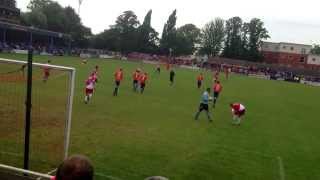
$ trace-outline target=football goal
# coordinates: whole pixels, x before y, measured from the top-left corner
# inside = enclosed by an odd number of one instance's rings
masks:
[[[29,153],[29,169],[40,172],[48,172],[56,167],[64,158],[68,156],[71,122],[73,97],[74,93],[75,73],[75,68],[51,65],[49,62],[44,64],[36,63],[32,63],[32,82],[31,105],[30,138]],[[0,164],[22,168],[24,163],[25,132],[26,126],[25,121],[26,117],[27,77],[28,66],[26,61],[22,61],[0,58]]]

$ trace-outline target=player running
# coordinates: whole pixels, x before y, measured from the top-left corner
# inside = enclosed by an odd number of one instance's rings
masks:
[[[167,63],[166,66],[166,70],[170,70],[171,65],[169,64],[171,63]]]
[[[173,69],[170,71],[170,86],[172,86],[174,84],[175,72]]]
[[[44,66],[43,69],[43,82],[47,82],[48,79],[50,75],[50,68],[48,66]],[[51,62],[49,59],[47,63],[49,65]]]
[[[241,121],[241,117],[244,115],[245,115],[246,110],[244,105],[243,105],[239,103],[231,103],[230,106],[232,111],[233,119],[233,124],[236,125],[240,125]]]
[[[90,100],[92,97],[94,91],[95,81],[94,77],[92,76],[91,76],[86,80],[85,85],[85,104],[87,104]]]
[[[94,71],[93,72],[96,84],[97,82],[98,84],[98,77],[99,67],[100,66],[96,65]]]
[[[224,72],[225,70],[225,76],[228,81],[229,75],[231,72],[231,68],[225,67]]]
[[[202,85],[202,83],[204,79],[204,77],[202,73],[200,73],[200,74],[197,78],[197,85],[198,89],[200,89]]]
[[[147,79],[148,81],[148,77],[147,73],[143,73],[140,77],[139,79],[140,87],[140,93],[143,94],[146,84]]]
[[[214,81],[218,81],[219,79],[219,70],[216,70],[215,74],[214,72]]]
[[[221,86],[220,81],[215,81],[215,84],[213,86],[213,108],[215,108],[216,103],[220,93],[222,90],[222,84]]]
[[[195,116],[195,120],[198,120],[198,118],[200,114],[203,110],[206,111],[207,117],[210,123],[211,122],[212,122],[211,116],[209,110],[209,102],[211,99],[210,95],[209,97],[210,92],[210,88],[207,88],[207,89],[203,94],[201,98],[199,109]]]
[[[140,71],[141,70],[137,69],[136,70],[133,74],[132,79],[133,77],[133,91],[136,92],[138,91],[138,82],[140,78]]]
[[[158,64],[156,68],[156,73],[160,74],[161,70],[161,68],[159,64]]]
[[[115,79],[115,88],[113,94],[113,96],[117,96],[118,94],[118,90],[121,82],[123,78],[123,71],[121,67],[120,69],[116,71],[114,75]]]

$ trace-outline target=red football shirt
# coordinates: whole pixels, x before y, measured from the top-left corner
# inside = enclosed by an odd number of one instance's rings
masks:
[[[218,84],[216,83],[213,88],[214,92],[216,92],[220,93],[222,91],[222,87],[221,84]]]
[[[121,81],[123,78],[123,72],[121,71],[117,71],[115,74],[115,80],[117,81]]]
[[[148,78],[147,75],[144,74],[140,76],[140,83],[141,83],[145,84]]]

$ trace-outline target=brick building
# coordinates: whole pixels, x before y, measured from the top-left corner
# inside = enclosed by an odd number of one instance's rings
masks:
[[[262,49],[262,53],[264,57],[265,62],[275,64],[279,64],[286,65],[292,67],[308,67],[308,63],[310,63],[310,61],[308,61],[308,57],[312,48],[312,46],[303,44],[287,43],[282,42],[278,43],[268,42],[263,42]]]

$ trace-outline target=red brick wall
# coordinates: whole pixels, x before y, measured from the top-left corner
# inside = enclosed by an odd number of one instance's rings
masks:
[[[262,53],[264,57],[264,60],[265,62],[274,64],[278,63],[279,55],[280,54],[276,52],[272,52],[264,51]]]
[[[270,63],[282,64],[291,66],[292,67],[305,67],[307,62],[307,55],[297,54],[292,53],[274,52],[268,52],[264,51],[266,52],[262,52],[264,57],[265,62]],[[305,60],[301,61],[303,57],[303,59]]]

